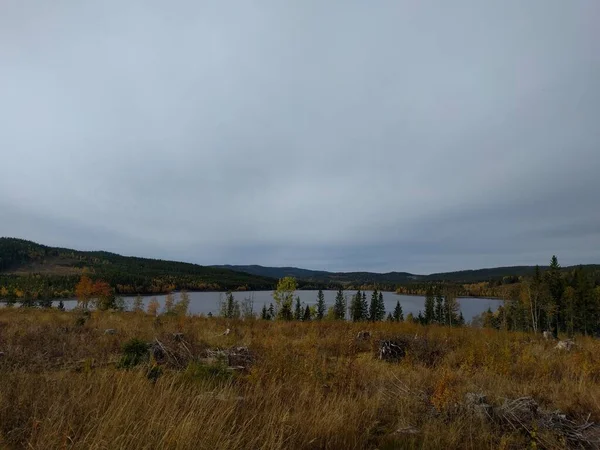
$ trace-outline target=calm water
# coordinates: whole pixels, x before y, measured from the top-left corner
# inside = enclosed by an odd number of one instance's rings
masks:
[[[206,314],[210,312],[214,315],[218,314],[220,300],[224,298],[225,293],[215,292],[189,292],[190,304],[189,311],[193,314]],[[398,295],[392,292],[383,292],[386,312],[392,312],[399,299],[405,316],[409,313],[417,315],[419,311],[423,311],[425,298],[420,296],[412,296]],[[502,302],[501,300],[482,298],[459,298],[460,308],[466,321],[470,321],[472,317],[490,308],[495,311]],[[236,300],[241,301],[245,298],[252,297],[254,301],[254,311],[259,314],[264,304],[274,303],[272,296],[272,291],[256,291],[252,292],[240,292],[234,293]],[[296,295],[300,297],[301,301],[306,304],[312,305],[316,303],[318,291],[297,291]],[[334,305],[336,291],[324,291],[325,301],[328,307]],[[65,309],[73,309],[77,304],[76,300],[64,300]],[[134,297],[124,297],[127,308],[131,308]],[[344,291],[349,303],[352,296],[357,291]],[[155,296],[162,308],[165,299],[164,295]],[[142,298],[146,306],[153,297],[147,296]],[[369,302],[371,293],[367,290],[367,298]],[[176,300],[180,297],[175,294]]]

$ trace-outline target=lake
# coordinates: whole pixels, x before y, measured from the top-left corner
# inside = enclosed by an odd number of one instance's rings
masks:
[[[225,292],[189,292],[190,300],[189,312],[193,314],[210,314],[217,315],[219,311],[219,301],[225,297]],[[399,300],[406,318],[407,313],[412,313],[416,316],[419,311],[424,311],[424,297],[418,296],[398,295],[392,292],[383,292],[386,312],[392,312]],[[490,308],[494,311],[502,304],[502,300],[485,298],[460,298],[458,301],[465,320],[470,321],[473,317]],[[250,292],[235,292],[234,296],[239,302],[245,298],[252,297],[254,301],[254,312],[259,314],[264,304],[274,303],[272,296],[272,291],[254,291]],[[312,305],[316,304],[318,291],[297,291],[296,294],[304,304]],[[324,294],[327,307],[333,306],[337,291],[327,290]],[[152,298],[156,298],[163,307],[165,295],[156,296],[144,296],[143,299],[146,306]],[[63,300],[66,309],[70,310],[78,305],[75,299]],[[348,306],[355,291],[343,291],[347,298]],[[127,308],[131,308],[134,297],[124,297]],[[371,292],[367,291],[367,301],[370,301]],[[178,294],[174,294],[177,301],[179,297]],[[55,306],[59,303],[55,300]]]

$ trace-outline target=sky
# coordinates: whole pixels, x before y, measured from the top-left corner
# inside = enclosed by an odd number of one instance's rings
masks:
[[[1,0],[0,5],[0,236],[20,237],[48,245],[208,264],[257,264],[341,271],[358,270],[424,273],[523,264],[546,264],[554,253],[563,265],[600,262],[600,2],[587,0],[421,1],[285,1],[109,0]]]

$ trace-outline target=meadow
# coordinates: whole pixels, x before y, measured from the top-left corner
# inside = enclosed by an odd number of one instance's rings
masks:
[[[39,309],[7,308],[0,310],[0,449],[360,449],[465,448],[469,449],[576,448],[599,448],[600,432],[594,423],[600,422],[600,342],[590,337],[576,337],[572,351],[555,349],[556,342],[543,339],[540,335],[466,327],[456,328],[401,322],[357,323],[333,321],[292,322],[255,320],[233,320],[184,315],[152,316],[142,312],[65,312]],[[402,347],[401,355],[394,361],[379,360],[379,346],[388,339]]]

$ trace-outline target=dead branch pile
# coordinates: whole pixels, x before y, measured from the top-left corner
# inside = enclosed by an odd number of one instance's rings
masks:
[[[570,448],[585,448],[596,449],[600,448],[600,426],[589,421],[589,416],[584,422],[576,422],[559,411],[549,411],[541,408],[532,397],[523,397],[511,400],[507,399],[501,406],[495,407],[488,405],[484,395],[470,393],[466,395],[465,406],[479,418],[492,421],[498,425],[505,428],[524,432],[536,438],[541,446],[546,447],[552,446],[552,442],[546,442],[543,431],[550,432],[563,438]]]

